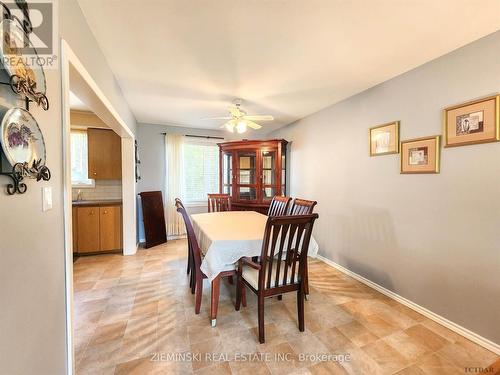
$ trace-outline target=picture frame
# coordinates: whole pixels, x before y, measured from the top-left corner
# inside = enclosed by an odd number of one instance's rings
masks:
[[[399,134],[400,122],[398,121],[391,122],[379,125],[369,128],[369,156],[377,156],[393,154],[398,154],[400,149],[399,150],[400,143]]]
[[[437,135],[433,136],[412,139],[401,141],[400,148],[401,153],[400,160],[400,174],[436,174],[440,172],[440,148],[441,136]]]
[[[449,107],[443,110],[444,143],[444,147],[454,147],[492,142],[496,142],[500,140],[500,95],[491,96]]]

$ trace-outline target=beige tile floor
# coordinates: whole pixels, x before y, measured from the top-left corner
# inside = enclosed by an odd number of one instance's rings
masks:
[[[194,315],[194,299],[187,286],[186,267],[186,240],[179,240],[148,250],[140,250],[135,256],[105,255],[79,258],[74,264],[75,355],[78,374],[332,374],[405,374],[465,374],[467,367],[487,367],[500,360],[498,356],[375,291],[319,261],[310,260],[311,297],[306,303],[306,331],[302,333],[297,329],[296,294],[286,294],[281,302],[274,298],[265,301],[266,344],[258,345],[256,300],[253,293],[248,293],[248,306],[237,313],[234,309],[235,289],[225,281],[222,286],[217,328],[209,325],[210,287],[206,279],[201,314]],[[317,354],[330,354],[330,358],[315,358]],[[350,360],[333,362],[334,356]]]

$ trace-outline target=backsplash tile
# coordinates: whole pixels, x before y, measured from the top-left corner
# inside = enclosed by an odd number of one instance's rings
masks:
[[[72,199],[76,201],[78,194],[79,189],[82,195],[82,200],[90,200],[113,199],[122,199],[122,180],[95,180],[95,188],[72,188]]]

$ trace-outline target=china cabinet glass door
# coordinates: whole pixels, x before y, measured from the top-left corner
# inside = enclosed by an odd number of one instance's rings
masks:
[[[233,197],[233,157],[232,152],[224,152],[222,156],[222,194],[228,194]]]
[[[277,150],[263,150],[262,153],[262,201],[269,201],[278,193],[277,172],[276,168],[277,162]]]
[[[286,176],[286,157],[284,153],[281,158],[282,158],[281,169],[282,167],[281,174],[281,185],[282,195],[286,196],[287,195]]]
[[[240,151],[236,151],[237,162],[238,168],[236,177],[237,181],[236,190],[237,200],[244,201],[257,201],[257,185],[258,187],[257,178],[257,152],[254,150],[242,150]]]

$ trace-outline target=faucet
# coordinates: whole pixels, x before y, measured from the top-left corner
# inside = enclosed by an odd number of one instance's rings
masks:
[[[83,199],[83,194],[81,190],[79,188],[77,195],[77,201],[82,201]]]

